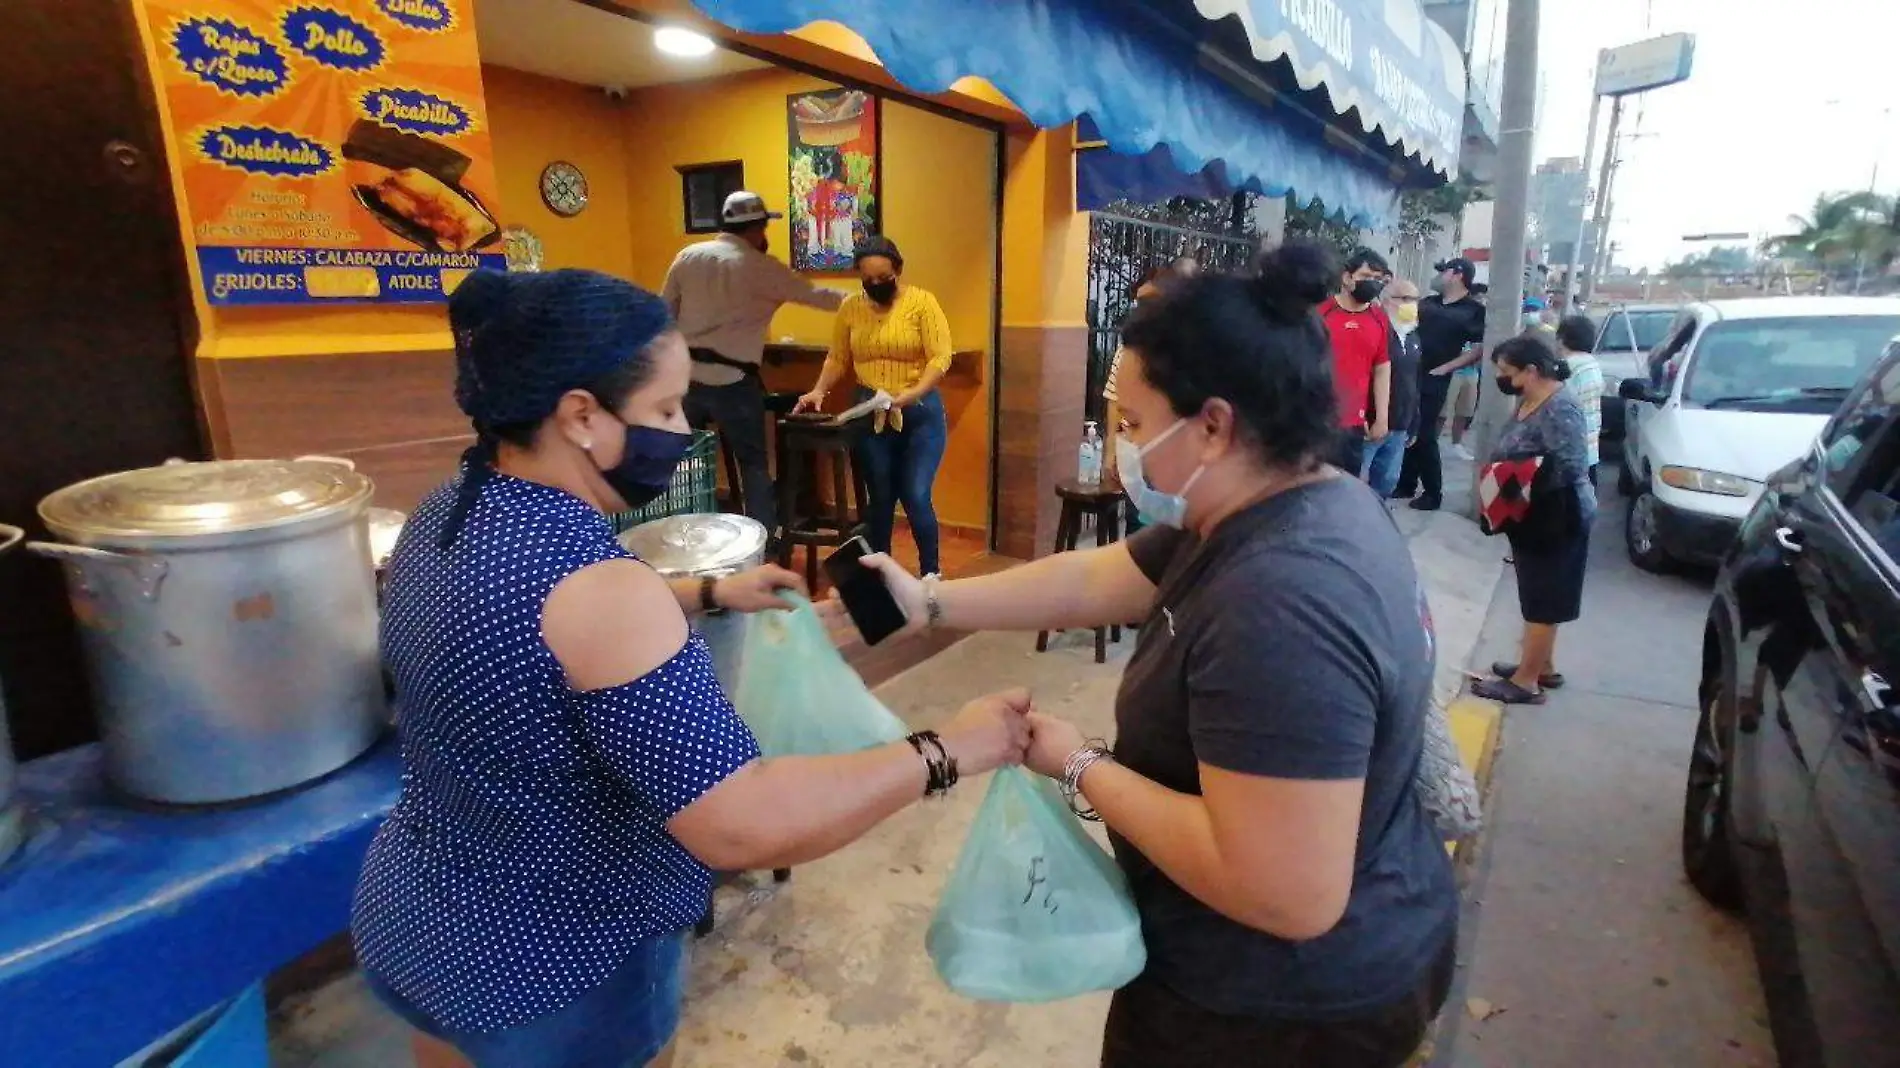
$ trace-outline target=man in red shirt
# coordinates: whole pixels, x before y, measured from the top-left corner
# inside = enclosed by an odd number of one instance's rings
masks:
[[[1368,248],[1356,250],[1346,262],[1340,290],[1318,309],[1331,337],[1341,440],[1333,463],[1355,476],[1362,475],[1366,445],[1381,442],[1389,431],[1389,405],[1391,390],[1391,349],[1397,335],[1378,301],[1389,271],[1383,258]]]

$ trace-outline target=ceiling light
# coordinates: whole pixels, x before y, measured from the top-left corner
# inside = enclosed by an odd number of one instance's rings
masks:
[[[697,32],[677,27],[663,27],[655,30],[655,46],[661,52],[672,56],[696,58],[711,54],[717,46],[711,38]]]

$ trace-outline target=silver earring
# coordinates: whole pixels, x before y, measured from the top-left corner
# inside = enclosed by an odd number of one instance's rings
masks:
[[[592,442],[588,441],[581,444],[584,451],[588,451],[591,452],[592,446]]]

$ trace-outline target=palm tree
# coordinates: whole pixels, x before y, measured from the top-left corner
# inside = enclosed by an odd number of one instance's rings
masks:
[[[1884,272],[1900,254],[1900,198],[1884,196],[1870,191],[1848,193],[1818,196],[1809,216],[1791,216],[1794,231],[1764,241],[1763,251],[1770,255],[1809,262],[1830,276],[1844,275],[1851,264],[1854,292],[1859,293],[1869,266]]]

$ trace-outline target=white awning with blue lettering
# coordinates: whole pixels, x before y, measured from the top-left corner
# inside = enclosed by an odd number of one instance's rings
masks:
[[[1139,157],[1164,147],[1173,165],[1194,175],[1219,161],[1231,185],[1279,197],[1290,192],[1303,204],[1316,199],[1359,226],[1383,226],[1396,219],[1399,178],[1393,165],[1342,150],[1317,123],[1296,122],[1281,109],[1264,107],[1203,67],[1193,46],[1164,38],[1114,4],[1074,0],[693,0],[704,14],[743,33],[782,34],[825,20],[845,25],[864,39],[893,78],[918,93],[944,92],[965,75],[986,78],[1039,127],[1060,127],[1086,115],[1110,150]]]
[[[1237,19],[1244,26],[1253,56],[1260,61],[1287,60],[1301,89],[1324,89],[1337,115],[1357,111],[1362,125],[1443,175],[1456,176],[1466,100],[1466,76],[1461,51],[1446,31],[1423,13],[1418,0],[1194,0],[1197,11],[1208,20]]]

